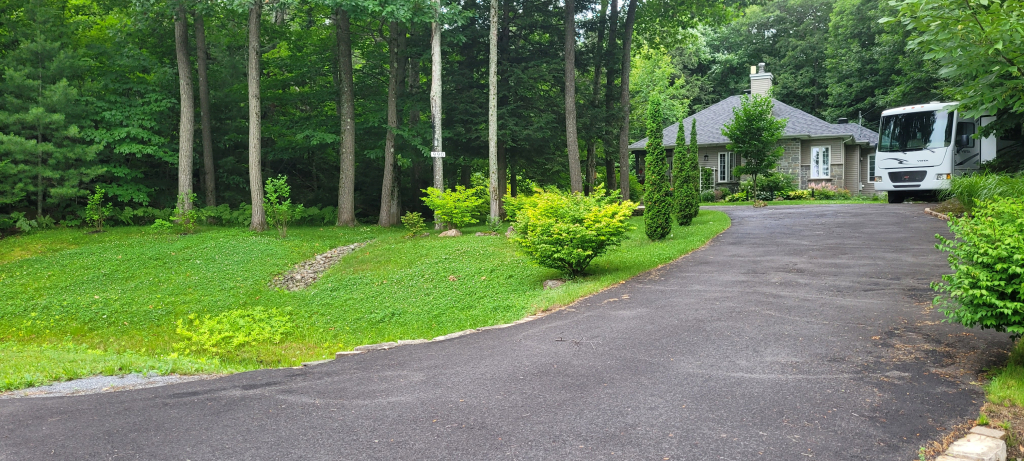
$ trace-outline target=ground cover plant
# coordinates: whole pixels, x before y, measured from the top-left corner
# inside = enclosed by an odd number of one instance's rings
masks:
[[[949,253],[948,260],[953,273],[942,276],[942,281],[932,283],[932,288],[940,294],[935,301],[948,319],[968,327],[977,327],[1011,333],[1016,339],[1024,335],[1024,198],[998,198],[982,202],[975,206],[971,217],[953,217],[949,222],[949,227],[955,237],[951,239],[936,234],[938,250]]]
[[[533,264],[502,237],[404,238],[405,229],[361,226],[354,228],[290,226],[287,240],[238,228],[201,225],[195,234],[183,235],[141,227],[114,227],[97,234],[85,234],[80,228],[40,231],[0,240],[0,389],[5,390],[98,373],[153,372],[229,372],[253,368],[297,365],[303,361],[324,358],[359,345],[404,339],[429,338],[465,329],[514,321],[537,311],[566,304],[672,260],[700,246],[730,225],[725,214],[704,210],[685,231],[677,230],[656,244],[644,238],[643,218],[631,218],[626,241],[591,262],[586,275],[555,290],[542,290],[543,281],[560,277],[560,272]],[[372,242],[346,257],[308,288],[293,292],[267,288],[269,280],[301,261],[338,246],[367,241]],[[238,328],[240,311],[262,312],[253,329]],[[238,346],[222,347],[237,340]]]

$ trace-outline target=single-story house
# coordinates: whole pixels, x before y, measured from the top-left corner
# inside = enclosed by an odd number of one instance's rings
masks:
[[[853,194],[874,195],[873,184],[876,146],[878,133],[840,118],[837,124],[829,123],[803,111],[773,99],[775,117],[789,119],[779,144],[785,149],[777,170],[794,176],[794,188],[807,189],[809,183],[829,183],[848,190]],[[680,122],[663,129],[663,141],[669,161],[677,144],[688,144],[692,119],[697,119],[698,160],[700,167],[710,169],[714,178],[714,187],[733,189],[739,185],[740,178],[733,176],[732,171],[739,160],[735,154],[726,150],[729,141],[722,133],[723,126],[733,119],[733,110],[741,105],[741,96],[731,96],[683,120],[684,131],[680,131]],[[751,93],[767,95],[772,85],[772,74],[765,71],[762,62],[756,70],[751,68]],[[643,180],[645,150],[647,142],[645,138],[628,146],[636,158],[638,177]]]

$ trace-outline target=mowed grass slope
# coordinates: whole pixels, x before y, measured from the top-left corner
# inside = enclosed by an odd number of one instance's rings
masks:
[[[542,290],[543,280],[561,277],[557,272],[534,265],[502,237],[470,237],[476,229],[466,229],[467,237],[402,239],[403,229],[310,227],[290,229],[288,239],[278,239],[274,233],[255,234],[242,229],[209,227],[187,236],[156,232],[146,228],[114,228],[105,233],[88,235],[79,230],[56,230],[0,240],[0,390],[98,373],[112,374],[136,371],[177,372],[229,372],[252,368],[296,365],[302,361],[324,358],[359,345],[404,339],[430,338],[465,329],[510,322],[553,306],[564,305],[676,258],[699,247],[729,226],[729,219],[721,212],[703,211],[691,227],[674,229],[670,237],[658,243],[644,238],[642,217],[631,220],[636,227],[622,246],[595,260],[585,276],[554,290]],[[192,314],[215,316],[236,309],[275,309],[287,314],[294,326],[280,343],[247,347],[214,357],[179,356],[172,345],[183,340],[176,331],[177,323]],[[349,255],[309,287],[296,293],[270,289],[267,282],[301,261],[335,247],[372,239],[371,243]]]

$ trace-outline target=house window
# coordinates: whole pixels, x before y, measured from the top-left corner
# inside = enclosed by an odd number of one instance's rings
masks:
[[[874,182],[876,174],[875,171],[875,154],[869,154],[868,157],[868,182]]]
[[[732,155],[728,152],[723,152],[718,154],[719,159],[718,177],[718,182],[729,182],[733,181],[732,172],[733,166]]]
[[[830,146],[817,146],[811,148],[811,179],[817,179],[830,178]]]

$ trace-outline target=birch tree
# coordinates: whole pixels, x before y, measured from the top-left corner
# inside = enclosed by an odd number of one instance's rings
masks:
[[[488,111],[489,118],[488,131],[489,196],[490,200],[489,207],[489,219],[492,224],[497,223],[500,219],[500,204],[501,196],[498,189],[497,126],[497,71],[498,49],[498,0],[491,0],[490,11],[489,75],[489,88]]]

